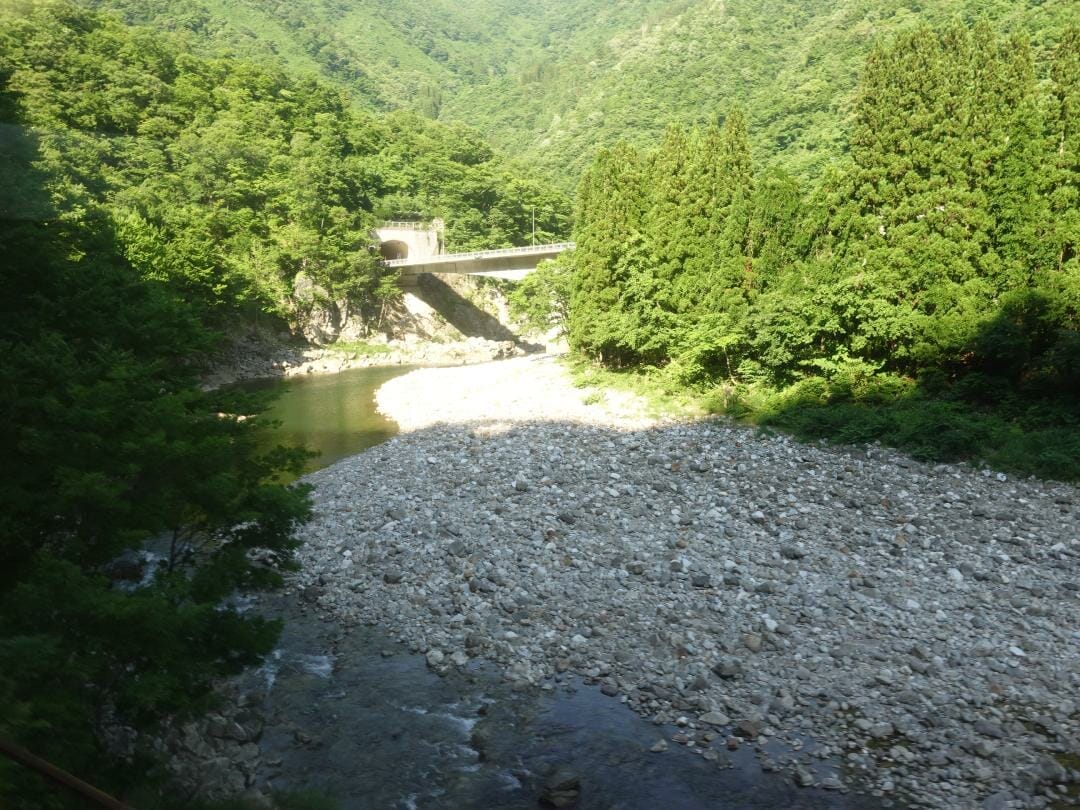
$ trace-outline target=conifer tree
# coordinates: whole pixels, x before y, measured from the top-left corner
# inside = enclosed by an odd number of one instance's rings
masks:
[[[1047,115],[1048,133],[1049,176],[1046,189],[1052,225],[1049,241],[1054,251],[1051,266],[1062,274],[1064,285],[1069,291],[1073,311],[1080,310],[1080,214],[1080,28],[1074,27],[1066,30],[1055,52],[1051,70],[1052,84],[1050,103]]]
[[[736,105],[728,112],[722,129],[711,125],[702,133],[695,133],[687,190],[679,216],[686,224],[688,249],[683,269],[680,296],[686,306],[700,308],[716,305],[716,300],[709,300],[710,294],[718,289],[738,287],[740,269],[753,186],[752,171],[745,119]]]
[[[681,311],[700,311],[705,305],[705,300],[716,280],[714,276],[719,257],[725,219],[733,192],[724,174],[722,135],[718,126],[710,125],[703,131],[693,132],[688,179],[679,217],[685,222],[687,253],[678,282],[678,297]]]
[[[1039,376],[1045,378],[1054,391],[1076,399],[1080,398],[1080,113],[1080,28],[1066,29],[1055,52],[1051,70],[1052,86],[1047,116],[1048,132],[1045,164],[1048,168],[1044,192],[1048,214],[1049,227],[1044,238],[1048,252],[1045,270],[1037,282],[1059,309],[1057,332],[1053,345],[1047,351]]]
[[[647,203],[644,224],[656,275],[665,286],[672,284],[683,271],[688,256],[692,247],[686,213],[688,195],[693,184],[691,150],[690,140],[681,126],[670,125],[659,145],[648,157],[645,191]]]
[[[630,145],[621,143],[600,153],[582,180],[578,194],[574,237],[576,246],[573,257],[574,275],[568,333],[571,343],[582,351],[616,365],[625,364],[637,359],[631,334],[633,330],[626,304],[629,286],[647,264],[646,246],[642,220],[644,212],[643,192],[643,172],[639,155]]]
[[[678,301],[676,295],[676,286],[686,261],[688,246],[688,234],[681,208],[689,182],[690,152],[689,140],[682,127],[670,126],[659,147],[647,156],[637,180],[637,192],[642,208],[641,228],[645,253],[627,266],[627,273],[620,297],[620,306],[626,317],[623,337],[629,350],[640,362],[659,363],[664,361],[677,324]]]
[[[0,218],[5,295],[0,303],[0,381],[8,394],[0,405],[0,435],[7,467],[0,485],[0,704],[0,732],[64,767],[107,788],[122,789],[145,778],[147,762],[119,763],[103,740],[106,721],[145,730],[206,707],[213,682],[257,662],[273,647],[278,623],[237,612],[225,601],[237,591],[273,587],[292,564],[293,530],[308,514],[306,489],[277,484],[280,471],[299,473],[306,455],[298,450],[264,451],[262,419],[237,420],[232,414],[258,414],[258,401],[238,393],[198,391],[193,363],[210,345],[191,310],[158,282],[140,280],[119,254],[110,223],[99,210],[33,221]],[[37,806],[42,785],[36,776],[4,760],[0,761],[0,794],[21,806]],[[160,561],[147,564],[141,580],[122,582],[120,576],[154,540]]]
[[[751,287],[748,277],[749,265],[745,255],[747,231],[750,217],[753,194],[753,183],[752,166],[745,118],[740,108],[734,107],[725,118],[721,139],[720,170],[721,181],[727,190],[722,200],[722,207],[717,213],[723,223],[720,235],[719,250],[722,264],[721,275],[724,285],[731,287]]]
[[[737,105],[725,117],[723,129],[711,125],[702,133],[695,133],[690,184],[681,215],[686,225],[689,250],[677,288],[684,315],[680,323],[676,343],[671,352],[675,357],[678,375],[689,381],[713,374],[732,376],[740,360],[744,335],[740,325],[746,309],[750,263],[747,238],[752,205],[753,181],[745,119]]]
[[[977,330],[993,297],[1012,282],[1018,263],[1002,256],[1020,256],[1033,239],[1032,223],[1038,220],[1038,207],[1031,193],[1038,158],[1036,105],[1030,53],[1023,46],[1001,47],[985,22],[970,31],[957,23],[939,34],[924,26],[900,37],[888,47],[877,48],[869,58],[856,106],[856,123],[852,135],[854,212],[845,242],[837,245],[841,279],[832,292],[832,306],[843,312],[843,330],[849,335],[848,349],[864,358],[902,371],[957,355]]]
[[[802,257],[800,253],[799,222],[802,201],[798,182],[782,170],[773,168],[766,171],[757,182],[749,208],[749,219],[746,229],[745,250],[747,271],[745,281],[748,291],[760,292],[776,283],[785,271],[793,268]]]

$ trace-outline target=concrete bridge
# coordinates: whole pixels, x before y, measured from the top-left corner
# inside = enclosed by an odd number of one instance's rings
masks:
[[[379,241],[379,250],[386,266],[399,269],[403,277],[414,276],[425,273],[487,275],[517,279],[533,271],[542,260],[554,258],[564,250],[574,248],[574,243],[561,243],[452,254],[443,253],[443,222],[437,219],[430,222],[387,222],[375,231]]]
[[[541,261],[554,258],[563,251],[574,247],[574,242],[520,247],[452,254],[442,254],[419,258],[394,259],[385,261],[386,266],[400,269],[402,275],[413,275],[423,273],[489,275],[507,277],[522,276],[534,270]]]

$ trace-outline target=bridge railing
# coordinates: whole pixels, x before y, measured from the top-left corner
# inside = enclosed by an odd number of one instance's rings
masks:
[[[418,264],[430,264],[447,263],[482,258],[493,258],[526,254],[559,252],[576,247],[574,242],[570,242],[499,249],[461,253],[436,255],[424,258],[412,259],[408,258],[384,261],[387,267],[397,267]]]
[[[387,221],[377,226],[376,230],[390,229],[397,230],[413,230],[424,231],[437,229],[431,221]]]

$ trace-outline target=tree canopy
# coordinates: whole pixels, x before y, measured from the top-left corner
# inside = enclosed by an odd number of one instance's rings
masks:
[[[727,113],[723,128],[670,129],[656,149],[643,155],[627,144],[602,151],[581,182],[576,223],[567,332],[575,348],[616,366],[658,365],[684,383],[785,386],[821,381],[845,390],[948,390],[970,402],[1017,401],[1028,413],[1037,401],[1073,425],[1080,382],[1080,265],[1077,258],[1076,28],[1066,30],[1046,65],[1038,65],[1031,44],[1021,36],[1000,37],[985,19],[974,26],[919,27],[880,44],[869,54],[853,110],[847,154],[816,180],[802,183],[776,168],[753,172],[743,114],[736,108]]]
[[[202,307],[214,323],[240,312],[268,312],[288,319],[295,316],[294,284],[301,272],[335,297],[348,297],[360,308],[393,291],[372,247],[372,228],[380,218],[444,218],[448,248],[465,250],[526,244],[531,237],[534,212],[539,237],[555,239],[569,227],[569,204],[564,196],[528,172],[497,156],[477,133],[461,125],[439,125],[407,111],[384,117],[355,109],[342,90],[271,65],[192,54],[180,37],[122,25],[116,18],[88,12],[62,0],[41,0],[13,6],[0,20],[0,64],[11,92],[18,94],[25,121],[41,141],[42,158],[77,208],[99,199],[113,222],[120,251],[143,277],[166,281]]]
[[[26,207],[6,206],[0,229],[5,294],[0,304],[0,376],[5,392],[0,411],[5,473],[0,488],[0,698],[5,706],[0,733],[103,785],[121,790],[144,776],[145,766],[121,759],[104,744],[106,730],[119,724],[149,730],[171,715],[188,713],[205,704],[213,681],[256,661],[270,649],[278,632],[275,623],[238,613],[226,601],[237,591],[273,587],[292,562],[293,530],[309,512],[306,488],[279,484],[279,474],[298,471],[307,455],[299,449],[261,450],[265,427],[257,417],[261,403],[237,394],[200,392],[196,385],[197,359],[210,345],[195,310],[163,282],[142,278],[122,254],[109,215],[89,199],[73,208],[67,184],[26,162],[44,151],[11,114],[10,96],[3,93],[10,173],[20,184]],[[4,759],[0,764],[0,793],[27,806],[54,806],[33,776]]]

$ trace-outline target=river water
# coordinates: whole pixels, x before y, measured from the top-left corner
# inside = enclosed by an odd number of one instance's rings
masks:
[[[242,384],[244,388],[271,391],[279,395],[265,416],[281,423],[273,438],[274,443],[301,444],[320,454],[307,465],[309,472],[329,465],[384,441],[397,432],[395,423],[377,412],[374,403],[375,392],[384,383],[411,370],[408,366],[355,368],[335,374],[301,376],[280,380],[265,380]]]
[[[336,799],[343,810],[402,808],[537,808],[552,772],[573,773],[581,782],[576,808],[686,808],[867,808],[883,806],[874,799],[795,786],[788,775],[764,771],[750,744],[728,751],[723,733],[707,747],[715,751],[707,756],[671,741],[663,753],[649,751],[658,740],[671,738],[679,729],[655,725],[579,678],[566,677],[535,690],[516,691],[490,666],[478,664],[440,678],[383,627],[344,627],[319,615],[296,594],[281,593],[264,601],[257,610],[286,620],[280,644],[261,669],[249,675],[251,691],[261,693],[268,722],[260,743],[265,761],[258,783],[280,790],[316,790]],[[395,424],[374,412],[374,393],[381,384],[409,369],[375,368],[262,384],[282,390],[272,415],[282,422],[279,439],[303,442],[323,453],[313,466],[324,466],[382,441],[395,433]],[[820,777],[835,772],[837,763],[827,758],[815,767]],[[766,747],[775,760],[792,754],[777,742]]]

